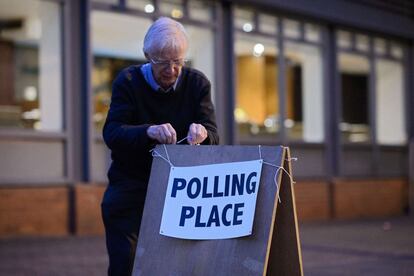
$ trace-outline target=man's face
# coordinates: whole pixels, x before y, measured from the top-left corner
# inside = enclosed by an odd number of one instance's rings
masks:
[[[185,50],[183,49],[178,50],[170,49],[166,49],[160,53],[151,55],[147,55],[152,65],[152,69],[153,75],[156,81],[163,89],[167,89],[173,85],[177,79],[181,71],[184,61]]]

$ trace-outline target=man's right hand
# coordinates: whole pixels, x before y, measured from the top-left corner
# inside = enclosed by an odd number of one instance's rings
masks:
[[[176,132],[174,128],[172,127],[170,123],[165,123],[167,124],[155,125],[150,126],[147,130],[147,134],[150,138],[155,140],[159,142],[161,144],[176,144],[177,140]]]

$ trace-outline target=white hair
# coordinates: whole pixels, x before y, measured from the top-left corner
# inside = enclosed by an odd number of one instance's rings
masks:
[[[147,32],[144,39],[144,43],[143,50],[145,54],[149,54],[160,53],[167,49],[171,49],[177,51],[183,50],[186,51],[188,47],[188,36],[182,24],[170,18],[166,17],[161,17],[154,22],[150,27]]]

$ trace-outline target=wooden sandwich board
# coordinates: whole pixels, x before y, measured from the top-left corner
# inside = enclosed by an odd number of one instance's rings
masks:
[[[200,146],[158,145],[155,149],[156,153],[169,160],[174,167],[193,166],[255,160],[260,159],[273,165],[263,164],[256,204],[256,208],[252,234],[246,237],[215,240],[187,240],[167,237],[160,234],[160,227],[170,168],[170,164],[162,158],[154,157],[137,247],[133,272],[134,276],[149,275],[209,275],[213,276],[228,275],[303,275],[303,271],[298,226],[295,207],[295,200],[289,149],[281,146]],[[285,171],[277,167],[283,167]]]

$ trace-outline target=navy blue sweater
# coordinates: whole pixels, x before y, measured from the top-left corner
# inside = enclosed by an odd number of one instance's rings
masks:
[[[198,123],[203,125],[208,133],[208,137],[202,144],[218,144],[219,140],[216,126],[214,109],[211,99],[211,85],[207,78],[200,72],[194,69],[183,67],[180,79],[175,91],[168,93],[154,91],[144,79],[139,66],[130,66],[122,71],[113,82],[112,97],[110,108],[103,130],[103,136],[106,144],[111,150],[112,164],[108,172],[109,184],[121,187],[130,190],[136,188],[146,188],[148,182],[152,160],[149,150],[155,146],[156,142],[148,137],[146,132],[149,125],[170,123],[177,133],[177,141],[186,138],[190,123]]]

